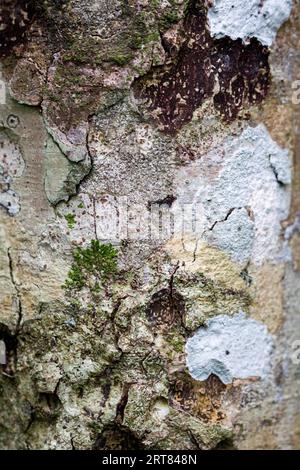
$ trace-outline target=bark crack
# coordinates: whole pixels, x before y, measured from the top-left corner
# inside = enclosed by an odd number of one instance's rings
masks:
[[[277,182],[279,185],[280,186],[284,186],[287,184],[280,178],[279,173],[279,172],[275,165],[272,163],[271,158],[273,156],[269,155],[269,161],[270,167],[274,174]]]
[[[9,249],[8,247],[7,253],[9,264],[10,277],[12,285],[14,286],[16,302],[17,304],[17,309],[18,317],[16,329],[16,336],[19,332],[20,328],[23,318],[23,315],[22,300],[20,291],[18,283],[16,281],[14,271],[14,265],[10,247]]]
[[[124,420],[125,409],[128,403],[129,391],[132,385],[132,383],[125,383],[123,386],[122,395],[120,400],[118,404],[117,403],[116,416],[115,421],[119,423],[120,424],[122,424]]]
[[[230,215],[236,210],[241,208],[232,208],[231,207],[224,218],[220,220],[216,220],[208,230],[209,231],[213,231],[216,225],[220,223],[226,222],[229,219]]]

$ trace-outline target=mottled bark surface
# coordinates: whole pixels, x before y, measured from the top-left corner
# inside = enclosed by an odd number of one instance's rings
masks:
[[[5,449],[265,449],[294,449],[300,446],[299,364],[300,360],[300,257],[299,128],[300,108],[299,1],[241,0],[44,0],[2,0],[0,10],[0,448]]]

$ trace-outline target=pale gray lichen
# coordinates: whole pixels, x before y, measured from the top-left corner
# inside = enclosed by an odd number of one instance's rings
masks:
[[[43,116],[46,129],[49,134],[57,144],[61,150],[64,155],[72,162],[77,163],[81,162],[87,159],[88,153],[86,146],[86,141],[88,129],[88,123],[83,123],[72,129],[66,134],[59,129],[54,123],[49,122],[49,118],[47,118],[45,99],[42,106],[44,112]]]
[[[213,245],[217,245],[221,250],[227,252],[232,258],[234,260],[241,263],[247,262],[251,257],[252,250],[255,231],[255,223],[251,218],[246,208],[240,208],[230,212],[226,219],[216,223],[211,231],[207,236],[209,243]]]
[[[17,193],[10,189],[9,190],[9,185],[10,184],[5,181],[1,180],[1,175],[0,178],[0,185],[3,186],[3,182],[7,188],[6,190],[0,193],[0,206],[6,209],[7,213],[12,216],[15,216],[20,212],[21,208],[20,203],[20,199]]]
[[[15,142],[10,134],[10,131],[1,130],[0,133],[0,206],[6,209],[7,213],[12,216],[17,215],[20,211],[21,208],[20,203],[20,198],[17,192],[12,189],[12,185],[14,180],[21,177],[25,169],[25,163],[19,145]]]
[[[234,40],[240,38],[246,42],[251,38],[256,37],[263,45],[271,46],[279,28],[290,16],[292,5],[292,0],[257,0],[249,0],[246,2],[243,0],[214,0],[213,5],[208,11],[208,17],[212,34],[217,38],[221,38],[227,36]]]
[[[204,381],[212,374],[217,375],[224,384],[229,384],[235,379],[245,379],[254,377],[267,378],[270,368],[270,360],[273,343],[272,337],[268,332],[267,327],[253,319],[247,318],[243,312],[241,312],[233,317],[222,315],[215,317],[207,322],[207,327],[202,327],[188,340],[186,345],[187,361],[188,368],[193,378],[197,380]]]
[[[261,124],[255,127],[247,126],[240,135],[230,136],[206,154],[204,158],[191,163],[177,172],[174,183],[176,200],[172,206],[173,217],[178,219],[183,207],[187,208],[193,205],[196,211],[196,220],[192,221],[193,211],[185,211],[186,226],[190,225],[196,233],[197,237],[227,252],[233,260],[243,263],[251,261],[259,265],[268,260],[277,260],[282,257],[281,222],[288,217],[291,198],[291,159],[289,151],[280,147],[271,137],[265,126]]]

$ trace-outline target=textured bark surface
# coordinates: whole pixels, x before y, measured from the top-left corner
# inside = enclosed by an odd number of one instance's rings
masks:
[[[7,449],[294,449],[300,446],[299,364],[300,306],[300,106],[295,98],[295,82],[300,79],[300,47],[299,0],[247,0],[214,0],[2,0],[0,13],[0,448]]]

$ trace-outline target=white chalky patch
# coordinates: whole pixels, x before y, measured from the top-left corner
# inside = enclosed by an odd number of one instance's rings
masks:
[[[255,37],[264,45],[270,46],[275,38],[277,32],[280,27],[290,16],[292,5],[292,0],[214,0],[213,5],[208,11],[208,17],[211,31],[213,36],[217,38],[228,36],[234,40],[241,38],[245,43],[250,38]]]
[[[272,336],[269,334],[266,326],[252,319],[246,317],[244,313],[241,312],[233,317],[221,315],[209,320],[206,327],[201,327],[192,337],[188,339],[186,346],[187,360],[187,365],[191,375],[195,380],[204,381],[212,374],[216,375],[225,384],[229,384],[235,379],[245,379],[255,377],[263,378],[267,376],[270,370],[270,360],[273,343]]]
[[[5,365],[6,363],[6,348],[5,344],[3,340],[0,340],[0,363],[1,365]]]
[[[15,143],[9,140],[5,133],[1,131],[0,138],[0,165],[2,169],[3,173],[13,178],[19,178],[24,173],[25,167],[25,163],[19,146]]]
[[[17,144],[9,140],[5,132],[0,132],[0,206],[4,207],[11,216],[17,215],[20,210],[20,199],[17,193],[13,190],[12,186],[15,179],[20,178],[24,172],[25,168],[25,163],[22,155],[21,150]]]
[[[182,206],[185,210],[185,227],[192,231],[195,237],[221,249],[229,254],[234,261],[244,263],[251,261],[259,265],[265,262],[282,260],[283,255],[282,232],[281,222],[288,217],[291,198],[291,160],[289,151],[281,148],[273,141],[264,124],[253,127],[249,126],[240,135],[227,138],[221,144],[199,159],[178,171],[174,184],[176,200],[171,207],[175,220],[181,220]]]
[[[8,214],[12,216],[16,216],[20,211],[21,206],[20,205],[20,199],[17,193],[10,189],[8,189],[5,191],[0,193],[0,206],[4,207],[7,211]],[[1,181],[0,179],[0,183],[1,185]]]
[[[207,240],[210,244],[219,246],[217,247],[226,252],[231,255],[231,258],[235,261],[243,263],[248,261],[251,257],[253,246],[255,225],[245,208],[233,210],[226,220],[225,220],[220,223],[216,223],[214,229],[210,231]]]

